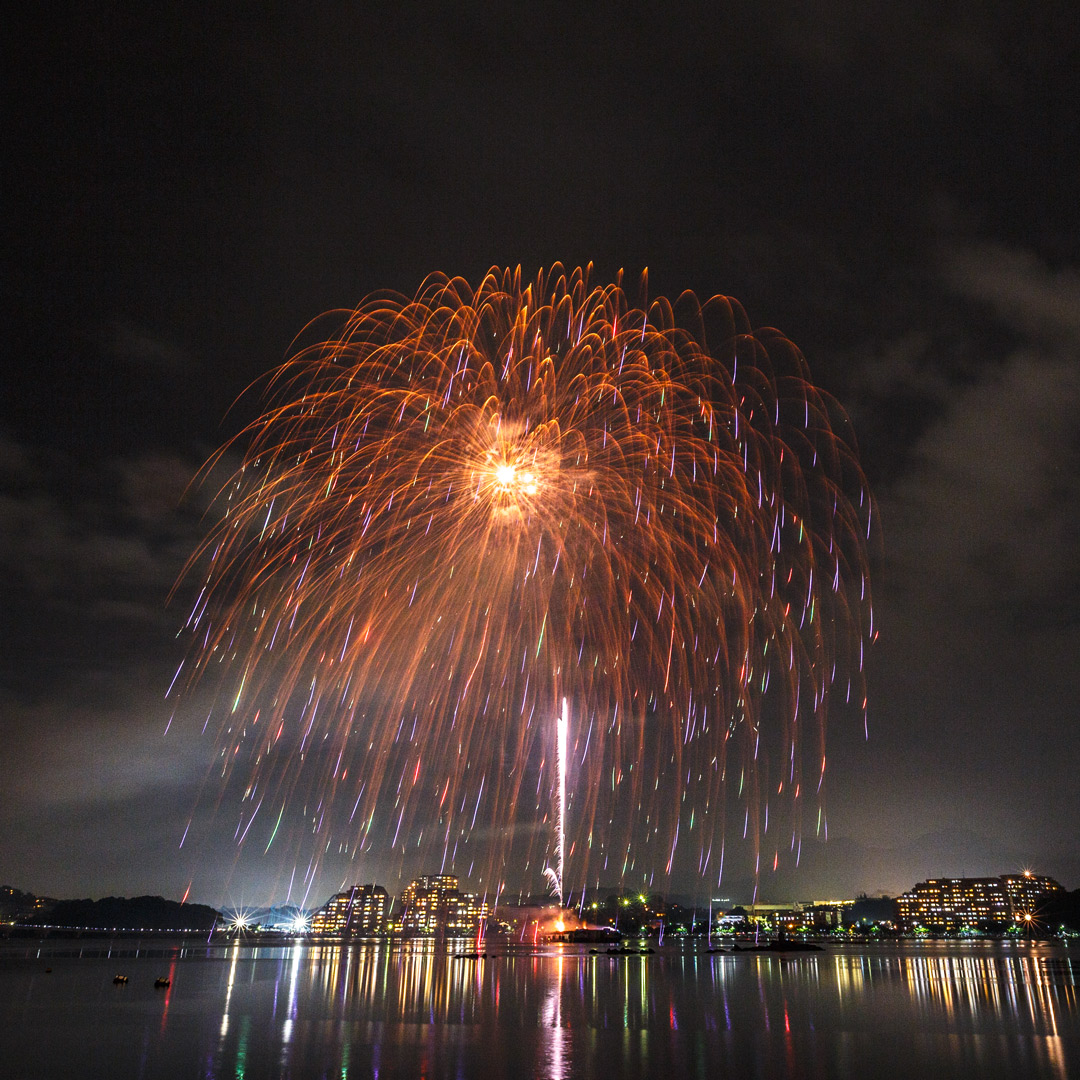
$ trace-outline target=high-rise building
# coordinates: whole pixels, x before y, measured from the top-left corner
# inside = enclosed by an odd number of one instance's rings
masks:
[[[467,934],[473,934],[481,922],[491,914],[486,900],[472,893],[459,893],[459,914],[458,923],[460,927],[460,932]]]
[[[487,904],[474,895],[460,892],[456,875],[425,875],[413,880],[402,893],[398,918],[395,925],[400,932],[408,934],[450,936],[467,936],[473,933],[482,919],[488,916]]]
[[[340,936],[351,935],[370,935],[382,933],[386,927],[389,905],[387,891],[381,886],[371,884],[354,886],[351,890],[334,895],[312,918],[312,933]]]
[[[896,900],[901,930],[910,932],[921,926],[928,930],[948,933],[957,932],[966,928],[976,929],[1022,923],[1031,915],[1041,897],[1063,888],[1054,879],[1027,871],[1019,875],[1001,875],[997,877],[932,879],[919,883]]]
[[[1044,894],[1062,890],[1062,886],[1054,879],[1026,871],[1022,874],[1002,875],[1001,878],[1014,918],[1020,918],[1032,912]]]

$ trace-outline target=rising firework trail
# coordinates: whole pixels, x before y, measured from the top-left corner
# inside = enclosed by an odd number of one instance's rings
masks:
[[[422,856],[499,886],[506,865],[528,865],[551,789],[544,720],[564,698],[576,716],[574,744],[560,747],[558,885],[569,862],[576,879],[671,872],[676,857],[701,875],[721,874],[728,812],[762,859],[798,858],[804,804],[809,799],[821,831],[827,705],[838,698],[864,710],[863,649],[873,634],[866,556],[871,510],[847,417],[810,379],[801,353],[776,330],[752,332],[741,308],[729,299],[648,299],[644,275],[634,303],[617,283],[592,287],[588,271],[556,268],[529,283],[518,271],[493,270],[474,288],[460,278],[430,277],[414,298],[378,294],[339,318],[265,381],[263,414],[218,453],[209,469],[238,451],[241,463],[219,495],[208,538],[186,571],[199,590],[188,621],[193,657],[179,686],[212,679],[220,790],[243,792],[236,842],[285,845],[311,876],[324,852],[381,852],[409,871]],[[574,828],[565,837],[565,766],[576,777]]]
[[[569,723],[567,698],[563,697],[562,708],[557,723],[556,760],[556,810],[557,818],[555,832],[555,867],[547,866],[544,872],[551,884],[561,907],[565,902],[564,891],[565,849],[566,776]]]

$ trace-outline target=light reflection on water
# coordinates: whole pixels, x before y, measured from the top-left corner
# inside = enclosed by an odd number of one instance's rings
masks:
[[[1067,950],[1044,947],[901,946],[792,955],[716,954],[671,948],[649,956],[610,956],[579,947],[510,951],[468,960],[428,943],[209,948],[152,951],[85,949],[79,958],[68,942],[0,949],[0,1061],[9,1061],[13,1076],[47,1080],[76,1073],[171,1078],[438,1077],[644,1077],[657,1075],[794,1077],[1033,1076],[1063,1079],[1080,1072],[1080,1012],[1075,963]],[[130,976],[127,986],[113,986],[112,975],[121,970]],[[152,988],[159,974],[172,980],[165,991]]]

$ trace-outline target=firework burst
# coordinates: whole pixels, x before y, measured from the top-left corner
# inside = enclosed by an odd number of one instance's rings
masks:
[[[349,315],[335,336],[301,351],[267,380],[264,413],[219,453],[239,447],[243,463],[219,495],[217,520],[187,572],[203,585],[187,624],[195,643],[188,680],[221,671],[216,713],[223,774],[239,770],[248,782],[240,841],[260,810],[269,824],[300,802],[321,844],[330,827],[348,829],[352,850],[439,850],[444,865],[485,826],[483,865],[497,877],[514,829],[549,809],[552,722],[564,696],[574,717],[568,757],[574,783],[565,870],[578,882],[603,869],[667,869],[686,833],[700,872],[719,874],[727,790],[742,798],[741,828],[762,849],[771,802],[786,807],[785,833],[797,847],[804,801],[819,805],[828,700],[835,692],[863,707],[862,653],[872,630],[865,555],[871,508],[843,410],[810,382],[802,354],[774,330],[751,334],[742,310],[730,299],[629,302],[620,284],[592,287],[586,271],[557,268],[526,283],[518,271],[492,270],[475,289],[459,278],[430,277],[415,298],[374,296]]]

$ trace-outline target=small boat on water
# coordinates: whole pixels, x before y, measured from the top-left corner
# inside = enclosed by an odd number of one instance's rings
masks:
[[[114,984],[118,985],[122,985],[126,984],[129,980],[127,975],[120,974],[116,974],[113,980]]]
[[[155,979],[154,984],[155,988],[168,988],[171,984],[171,980],[167,977],[160,977]]]
[[[812,943],[792,940],[777,940],[766,944],[746,946],[733,945],[733,952],[740,953],[797,953],[820,952],[826,951],[820,946]]]

